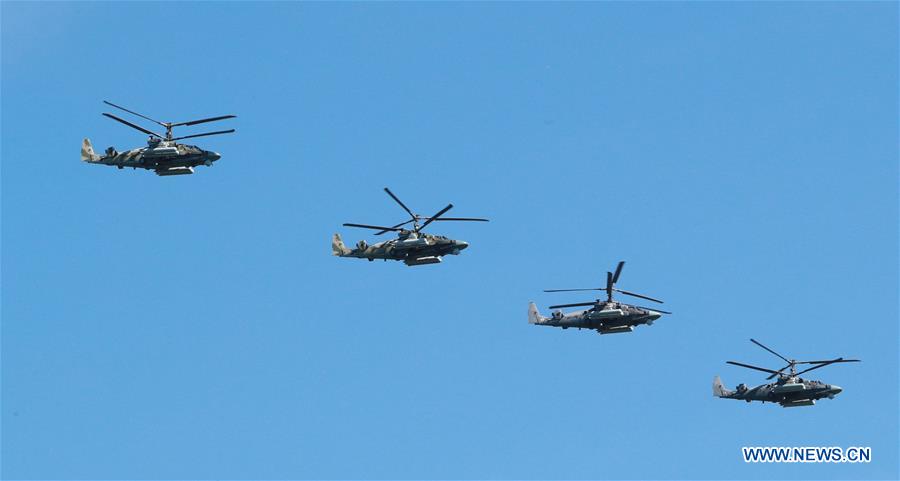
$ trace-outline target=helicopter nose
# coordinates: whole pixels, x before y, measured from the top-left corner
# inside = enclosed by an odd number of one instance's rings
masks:
[[[842,392],[842,388],[839,386],[835,385],[831,385],[831,393],[832,395],[836,395]]]
[[[212,161],[216,161],[220,159],[221,158],[220,154],[211,151],[207,151],[207,156],[208,160]]]
[[[456,241],[456,248],[460,250],[462,250],[468,247],[469,245],[467,242],[463,241]]]
[[[661,313],[654,311],[649,311],[649,315],[648,316],[651,321],[654,321],[660,318],[661,317]]]

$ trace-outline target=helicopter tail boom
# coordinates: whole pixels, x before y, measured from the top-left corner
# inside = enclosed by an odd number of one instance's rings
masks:
[[[95,154],[91,143],[89,139],[85,138],[83,141],[81,151],[81,160],[85,162],[95,162],[99,161],[101,157]]]
[[[333,237],[332,244],[333,256],[345,256],[353,252],[348,248],[346,247],[338,233],[335,233]]]

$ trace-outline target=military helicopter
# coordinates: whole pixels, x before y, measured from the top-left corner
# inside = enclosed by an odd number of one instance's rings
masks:
[[[778,403],[783,407],[794,407],[814,405],[816,400],[824,398],[832,399],[843,390],[840,386],[827,384],[813,380],[805,380],[799,377],[801,374],[836,363],[861,362],[860,360],[839,358],[822,361],[800,361],[788,359],[754,339],[749,339],[755,344],[785,361],[789,364],[777,371],[732,361],[726,361],[730,364],[769,373],[767,380],[779,377],[776,382],[749,388],[744,384],[739,384],[734,391],[726,390],[719,376],[714,377],[713,386],[713,393],[715,397],[744,400],[749,403],[755,401]],[[810,364],[815,365],[798,373],[795,367],[801,364]],[[785,373],[786,368],[790,370]]]
[[[606,300],[597,299],[593,302],[566,304],[550,306],[551,309],[570,307],[591,306],[586,310],[576,311],[566,314],[559,310],[553,312],[550,317],[545,317],[540,314],[534,302],[529,303],[528,319],[530,324],[558,327],[565,329],[572,327],[580,329],[592,329],[597,330],[599,334],[608,334],[632,332],[634,326],[643,324],[650,325],[664,314],[671,314],[671,312],[631,305],[614,301],[613,294],[615,292],[656,302],[663,303],[663,301],[643,295],[615,288],[625,262],[620,260],[614,273],[607,272],[606,288],[567,289],[551,289],[543,292],[560,292],[597,290],[606,291],[607,295]]]
[[[187,175],[194,173],[193,168],[200,165],[210,166],[221,157],[218,153],[204,150],[196,146],[176,143],[177,140],[222,134],[233,133],[235,129],[225,130],[177,137],[173,137],[172,128],[180,126],[190,126],[202,123],[217,121],[236,117],[234,114],[176,123],[158,121],[138,113],[104,100],[106,104],[158,124],[167,130],[164,136],[134,124],[109,113],[101,114],[149,135],[148,146],[120,153],[113,147],[107,148],[104,156],[96,155],[89,139],[84,138],[81,153],[81,160],[89,163],[115,166],[120,169],[127,167],[154,170],[158,176]]]
[[[487,222],[489,219],[477,218],[459,218],[441,217],[454,206],[449,204],[431,217],[424,217],[414,213],[388,188],[384,188],[385,192],[411,216],[411,220],[389,227],[349,223],[343,223],[344,226],[378,230],[375,236],[390,232],[398,232],[398,238],[370,245],[364,240],[360,240],[354,249],[346,248],[339,234],[335,233],[332,242],[333,256],[363,258],[371,261],[378,259],[403,261],[407,266],[411,266],[440,263],[444,255],[457,255],[470,244],[461,240],[454,240],[443,236],[423,233],[422,230],[434,221],[472,221]],[[403,227],[411,223],[412,229]]]

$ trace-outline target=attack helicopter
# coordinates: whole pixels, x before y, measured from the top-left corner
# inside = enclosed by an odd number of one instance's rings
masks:
[[[194,172],[194,167],[201,165],[210,166],[222,157],[218,153],[201,149],[197,146],[177,143],[177,140],[222,134],[233,133],[235,129],[210,132],[177,137],[173,137],[172,128],[180,126],[187,126],[233,118],[236,115],[227,115],[175,123],[159,121],[104,100],[106,104],[160,125],[166,129],[165,135],[156,133],[109,113],[103,113],[102,115],[149,135],[147,147],[139,148],[120,153],[113,147],[107,148],[103,156],[95,154],[90,139],[84,138],[80,155],[83,162],[114,166],[120,169],[127,167],[154,170],[158,176],[188,175]]]
[[[466,241],[450,239],[444,236],[423,233],[422,230],[434,221],[470,221],[487,222],[489,219],[477,218],[459,218],[441,217],[454,206],[449,204],[431,217],[424,217],[414,213],[388,188],[384,188],[385,192],[411,216],[411,219],[390,227],[350,223],[344,223],[343,226],[377,230],[376,236],[389,232],[398,232],[398,238],[385,241],[370,245],[364,240],[360,240],[353,249],[346,247],[340,235],[335,233],[332,240],[333,256],[363,258],[373,262],[375,259],[403,261],[407,266],[412,266],[441,263],[444,255],[457,255],[469,245]],[[411,228],[407,228],[407,224],[412,224]]]
[[[805,380],[799,377],[802,374],[819,368],[838,363],[861,362],[857,359],[847,359],[839,358],[821,361],[799,361],[792,359],[788,359],[754,339],[749,339],[755,344],[785,361],[789,364],[777,371],[732,361],[726,361],[730,364],[769,373],[768,380],[778,377],[776,382],[749,388],[744,384],[739,384],[734,391],[726,390],[719,376],[715,376],[713,383],[713,393],[714,397],[744,400],[749,403],[755,401],[777,403],[786,408],[814,405],[816,400],[825,398],[832,399],[838,394],[842,392],[842,388],[836,385],[831,385],[815,380]],[[813,367],[797,372],[796,365],[812,363]]]
[[[529,303],[528,319],[531,324],[564,328],[592,329],[601,334],[628,333],[633,331],[634,326],[643,324],[650,325],[664,314],[672,313],[658,309],[636,306],[618,302],[613,299],[613,293],[615,292],[663,304],[663,301],[650,297],[614,287],[626,262],[620,260],[614,273],[607,272],[606,288],[564,289],[551,289],[543,292],[561,292],[598,290],[607,292],[606,300],[598,299],[592,302],[565,304],[550,306],[550,309],[572,307],[591,306],[588,310],[575,311],[565,314],[560,310],[554,311],[550,317],[545,317],[540,314],[534,302]]]

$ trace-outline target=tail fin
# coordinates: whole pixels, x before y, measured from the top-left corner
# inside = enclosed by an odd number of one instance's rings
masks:
[[[725,388],[719,376],[715,376],[713,382],[713,396],[718,397],[726,397],[729,393]]]
[[[341,238],[339,234],[335,233],[332,240],[332,245],[333,255],[338,256],[343,256],[353,252],[346,247]]]
[[[81,151],[81,160],[85,162],[94,162],[98,161],[101,157],[95,154],[91,143],[89,139],[85,138],[83,141]]]
[[[541,316],[534,302],[530,302],[528,309],[528,322],[531,324],[541,324],[547,318]]]

